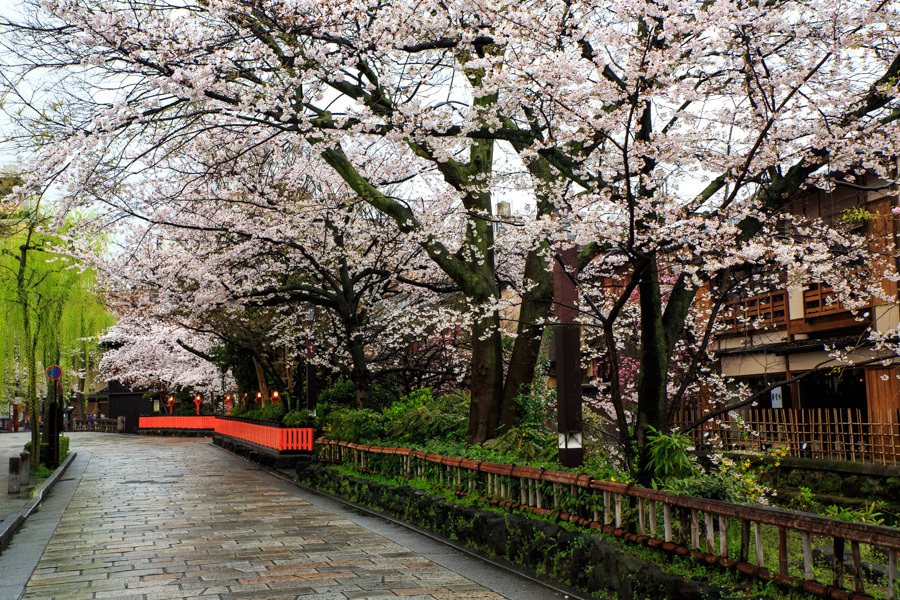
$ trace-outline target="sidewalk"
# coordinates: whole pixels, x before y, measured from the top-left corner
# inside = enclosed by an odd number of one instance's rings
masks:
[[[202,439],[151,438],[95,433],[71,433],[77,459],[39,513],[46,523],[28,521],[0,559],[5,589],[0,586],[2,600],[36,599],[98,600],[102,598],[148,600],[203,598],[208,600],[225,599],[359,600],[368,599],[440,600],[540,600],[564,597],[539,585],[467,555],[434,540],[375,517],[352,513],[336,502],[306,492],[220,450]],[[22,575],[6,586],[6,574],[16,571]],[[21,552],[30,543],[31,552]],[[38,561],[34,556],[43,545]]]
[[[0,433],[0,524],[9,516],[19,512],[28,503],[28,489],[24,489],[17,495],[8,495],[9,457],[19,456],[25,444],[30,440],[30,431],[14,433]]]

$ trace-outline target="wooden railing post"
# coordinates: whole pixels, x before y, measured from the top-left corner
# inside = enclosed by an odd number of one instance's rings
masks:
[[[699,540],[700,533],[699,532],[699,511],[696,509],[691,509],[691,520],[690,525],[691,535],[690,539],[691,549],[699,549],[700,545]]]
[[[810,580],[814,580],[813,560],[811,542],[811,535],[806,532],[801,532],[801,540],[803,559],[804,575],[804,579]]]
[[[779,567],[779,573],[783,576],[788,576],[788,559],[787,536],[787,530],[783,527],[778,527],[778,545]]]
[[[851,540],[851,556],[854,568],[854,574],[855,588],[857,592],[865,593],[860,552],[860,546],[859,542],[855,540]]]
[[[900,577],[898,577],[898,549],[889,549],[888,582],[888,600],[897,600],[898,596],[897,589],[900,584]]]
[[[832,585],[835,587],[843,587],[844,553],[845,543],[844,538],[838,537],[833,538],[833,563],[832,561],[833,572]]]
[[[672,520],[671,509],[671,505],[667,503],[663,503],[664,523],[664,541],[669,542],[673,541]]]

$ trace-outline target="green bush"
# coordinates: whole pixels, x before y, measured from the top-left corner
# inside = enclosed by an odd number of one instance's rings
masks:
[[[329,384],[320,394],[318,400],[317,415],[321,407],[325,414],[338,407],[356,408],[356,394],[355,385],[350,381],[341,379]],[[378,409],[389,405],[397,396],[377,384],[372,384],[370,390],[371,399],[369,408]]]
[[[311,419],[308,411],[304,409],[302,410],[293,410],[284,415],[282,422],[285,426],[292,427],[307,427],[310,425]]]
[[[336,440],[355,442],[378,442],[383,440],[385,433],[385,418],[381,413],[368,409],[357,410],[346,408],[339,408],[329,413],[324,419],[323,425],[329,438]]]
[[[247,404],[234,406],[231,411],[231,416],[266,421],[281,422],[286,414],[286,410],[284,406],[280,401],[276,403],[269,403],[264,406],[260,406],[256,404]]]
[[[328,406],[338,407],[342,406],[349,407],[355,407],[356,399],[355,386],[351,381],[345,380],[338,380],[330,385],[319,394],[319,402]]]
[[[59,461],[61,462],[69,455],[69,448],[70,438],[63,436],[59,436]],[[50,456],[49,442],[42,442],[41,447],[40,462],[43,464],[48,464]],[[27,442],[24,447],[24,450],[33,454],[31,449],[32,445],[31,442]]]
[[[465,439],[466,434],[469,399],[466,394],[451,394],[433,398],[430,388],[423,388],[403,397],[382,411],[386,421],[386,432],[391,438],[404,443],[424,444],[434,440],[452,441]]]
[[[740,462],[722,457],[714,467],[706,472],[683,478],[672,478],[662,482],[661,488],[675,493],[735,503],[756,503],[767,504],[772,491],[759,482],[759,473],[750,469],[750,459]],[[658,482],[654,482],[655,487]]]

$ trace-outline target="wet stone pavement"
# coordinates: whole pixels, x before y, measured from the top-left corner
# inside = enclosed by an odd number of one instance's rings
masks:
[[[411,600],[491,600],[505,598],[555,598],[550,591],[500,595],[408,548],[300,497],[292,488],[201,439],[153,438],[93,433],[72,434],[72,449],[91,454],[84,473],[21,597],[31,599],[217,599],[262,598],[325,600],[400,598]],[[28,534],[28,523],[16,537]]]

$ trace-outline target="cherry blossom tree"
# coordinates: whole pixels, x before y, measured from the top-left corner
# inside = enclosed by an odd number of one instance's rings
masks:
[[[34,160],[34,186],[59,172],[73,202],[102,185],[110,201],[163,157],[198,155],[193,143],[214,131],[230,152],[202,174],[206,177],[239,172],[244,152],[269,141],[305,150],[330,168],[331,177],[396,224],[466,294],[472,313],[472,405],[469,436],[477,442],[495,434],[499,423],[515,413],[512,399],[531,378],[550,294],[548,266],[560,244],[578,244],[583,271],[597,261],[624,283],[615,302],[592,312],[609,352],[625,338],[618,330],[634,290],[640,318],[634,458],[643,468],[649,427],[664,429],[672,360],[689,329],[694,340],[706,337],[696,318],[703,289],[728,287],[728,270],[764,255],[790,271],[807,255],[800,244],[773,244],[777,215],[792,195],[811,181],[828,187],[830,172],[863,169],[891,179],[881,156],[897,155],[898,6],[886,1],[742,3],[732,1],[659,3],[635,0],[610,6],[589,2],[421,2],[393,6],[361,0],[347,2],[218,0],[183,4],[63,0],[35,5],[30,21],[5,25],[3,38],[18,61],[7,77],[68,78],[63,110],[32,112],[32,129],[53,140]],[[527,251],[517,285],[523,293],[519,329],[505,383],[499,329],[500,298],[492,200],[500,184],[516,185],[536,206],[533,217],[515,233]],[[520,171],[507,176],[493,170],[498,149],[517,156]],[[624,407],[613,391],[620,433],[627,435]],[[189,185],[191,177],[171,181],[173,186]]]
[[[302,190],[285,184],[281,179],[302,166],[291,162],[295,157],[283,149],[259,147],[244,157],[241,174],[213,179],[201,178],[190,188],[169,189],[164,175],[141,187],[142,197],[133,196],[128,216],[139,221],[124,241],[126,250],[103,268],[113,285],[128,289],[126,313],[219,339],[225,354],[201,350],[188,342],[174,341],[209,363],[222,356],[240,371],[241,355],[249,355],[256,373],[256,389],[268,398],[270,386],[296,398],[302,395],[302,377],[295,371],[306,362],[304,341],[314,334],[320,365],[334,366],[355,384],[359,408],[370,405],[372,380],[392,374],[396,378],[415,372],[427,384],[457,379],[456,362],[443,347],[441,369],[432,364],[414,364],[435,352],[437,346],[423,344],[418,352],[397,352],[442,330],[456,326],[465,319],[433,304],[456,289],[430,273],[430,262],[418,246],[399,233],[393,223],[367,208],[367,204],[338,195],[339,190],[312,189],[314,178],[307,177]],[[184,171],[193,167],[177,156],[165,168]],[[307,328],[309,307],[318,307],[314,333]],[[195,214],[202,200],[203,216]],[[275,163],[289,166],[281,169],[271,167]]]

